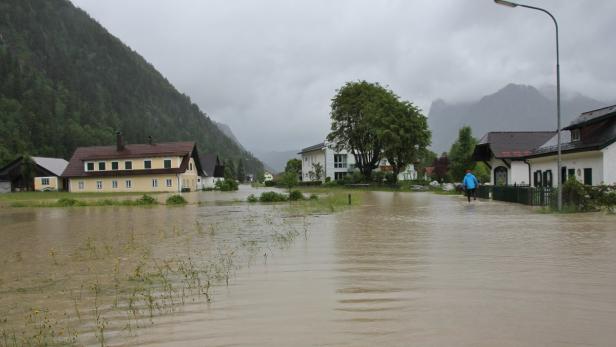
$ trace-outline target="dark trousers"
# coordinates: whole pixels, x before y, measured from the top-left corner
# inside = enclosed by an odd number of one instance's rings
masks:
[[[474,189],[466,189],[466,193],[469,203],[471,200],[471,195],[475,201],[476,199],[476,188],[472,188]]]

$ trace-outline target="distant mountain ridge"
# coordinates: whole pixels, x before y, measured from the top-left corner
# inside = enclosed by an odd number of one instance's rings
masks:
[[[122,130],[127,143],[145,143],[150,135],[157,142],[182,141],[196,141],[200,152],[217,153],[224,159],[244,160],[247,173],[255,173],[263,168],[263,164],[225,135],[189,97],[181,93],[146,60],[115,37],[83,11],[77,8],[69,0],[2,0],[0,4],[0,128],[0,165],[24,153],[32,155],[69,158],[77,146],[113,145],[116,130]]]
[[[533,86],[513,84],[509,84],[497,92],[483,97],[476,101],[450,104],[441,99],[437,99],[432,103],[428,116],[428,121],[432,134],[432,150],[438,153],[449,150],[451,145],[457,137],[458,131],[462,126],[469,125],[473,131],[473,136],[479,139],[486,133],[490,131],[548,131],[556,129],[556,108],[555,101],[549,97],[552,88],[543,88],[541,92]],[[562,126],[566,125],[580,113],[605,106],[608,104],[577,93],[573,93],[561,99],[561,108]]]

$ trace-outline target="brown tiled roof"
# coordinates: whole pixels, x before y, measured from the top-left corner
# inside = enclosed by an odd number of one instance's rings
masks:
[[[190,156],[195,149],[195,142],[174,142],[172,143],[136,144],[126,145],[123,150],[118,151],[116,146],[104,146],[82,147],[77,148],[74,153],[62,175],[64,177],[95,177],[108,176],[131,175],[157,174],[180,173],[186,171]],[[123,159],[155,157],[166,157],[168,156],[180,156],[184,157],[179,168],[163,169],[102,171],[84,172],[84,161]],[[199,169],[200,171],[200,163],[198,163]]]
[[[520,158],[530,155],[535,149],[543,144],[552,137],[556,133],[553,131],[519,131],[515,132],[489,132],[481,139],[475,149],[474,157],[485,157],[485,153],[481,153],[487,150],[483,147],[488,147],[490,152],[497,158]]]

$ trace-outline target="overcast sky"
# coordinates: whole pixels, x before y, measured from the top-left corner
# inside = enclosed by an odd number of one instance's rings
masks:
[[[329,103],[336,90],[346,82],[362,79],[386,85],[403,98],[419,105],[427,116],[432,100],[439,98],[449,101],[473,100],[497,90],[510,82],[540,86],[555,84],[554,26],[548,16],[536,11],[495,5],[492,0],[291,0],[71,0],[151,63],[182,92],[188,95],[213,119],[228,124],[243,144],[251,150],[281,150],[296,149],[321,142],[329,131]],[[559,21],[561,40],[561,86],[601,100],[616,100],[616,43],[614,37],[616,30],[616,1],[580,0],[529,0],[524,3],[549,9]]]

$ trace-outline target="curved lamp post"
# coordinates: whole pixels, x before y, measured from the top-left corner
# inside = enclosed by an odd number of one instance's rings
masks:
[[[559,51],[559,43],[558,24],[555,18],[551,13],[544,9],[532,6],[525,5],[503,0],[494,0],[495,3],[501,5],[512,8],[521,7],[540,11],[545,13],[550,16],[554,23],[556,31],[556,61],[557,83],[557,137],[558,141],[557,148],[557,172],[556,172],[558,180],[558,210],[562,210],[562,171],[561,166],[562,162],[561,155],[561,120],[560,83]]]

